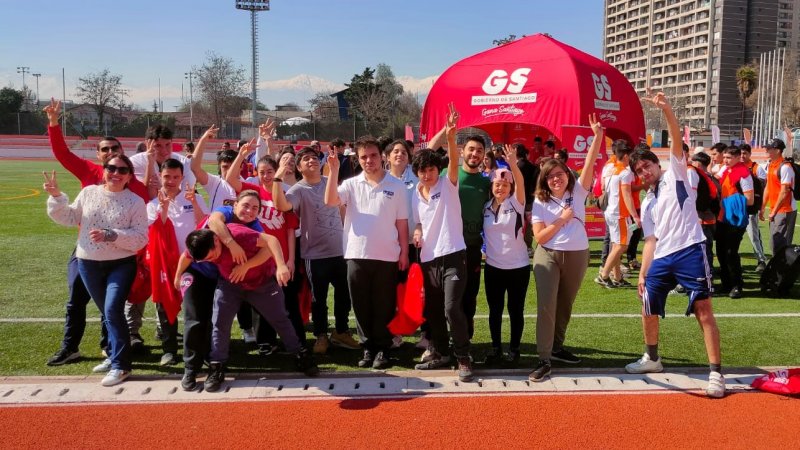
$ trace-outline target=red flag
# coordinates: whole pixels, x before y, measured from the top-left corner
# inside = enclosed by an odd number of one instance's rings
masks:
[[[413,142],[414,140],[414,135],[413,130],[410,124],[406,124],[405,129],[405,139]]]
[[[421,266],[417,263],[413,263],[410,267],[406,283],[399,284],[397,291],[398,294],[396,315],[388,325],[389,332],[396,335],[412,334],[424,321],[423,315],[424,305],[424,294],[423,275],[421,270]]]
[[[180,292],[174,288],[173,280],[180,255],[178,248],[174,227],[170,219],[164,222],[158,216],[155,221],[149,228],[149,240],[147,248],[149,253],[151,280],[151,285],[153,302],[162,304],[170,323],[174,324],[181,309],[182,298]]]
[[[128,302],[135,304],[139,304],[145,302],[151,295],[151,286],[150,267],[147,253],[147,247],[143,247],[136,255],[137,269],[136,278],[135,278],[128,296]]]

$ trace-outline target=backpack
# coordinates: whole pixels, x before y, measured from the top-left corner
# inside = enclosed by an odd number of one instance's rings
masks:
[[[703,170],[698,170],[690,165],[690,169],[695,171],[698,175],[699,180],[697,188],[696,211],[703,212],[709,211],[713,213],[716,218],[720,211],[720,194],[721,188],[719,185],[719,181],[710,176]]]
[[[793,196],[795,201],[800,201],[800,166],[791,159],[787,158],[785,161],[785,163],[790,165],[794,172],[794,184],[792,187]]]
[[[784,298],[788,297],[791,290],[800,274],[800,245],[787,245],[776,251],[776,255],[770,260],[760,279],[760,283],[762,292],[775,296]]]
[[[765,185],[765,182],[758,178],[757,173],[757,168],[758,166],[754,161],[748,169],[753,180],[754,194],[754,199],[753,204],[747,207],[747,212],[749,215],[758,214],[763,203],[763,197]]]

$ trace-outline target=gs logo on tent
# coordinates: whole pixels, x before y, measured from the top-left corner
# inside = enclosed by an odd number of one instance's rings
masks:
[[[594,101],[594,105],[596,109],[611,111],[620,111],[620,103],[616,101],[611,101],[612,97],[612,88],[610,82],[605,74],[599,75],[591,73],[596,99]]]
[[[487,94],[494,95],[501,93],[505,89],[508,93],[519,94],[522,90],[527,82],[529,73],[531,72],[531,68],[520,68],[513,71],[510,76],[505,70],[499,69],[494,70],[485,81],[482,86],[483,91]]]

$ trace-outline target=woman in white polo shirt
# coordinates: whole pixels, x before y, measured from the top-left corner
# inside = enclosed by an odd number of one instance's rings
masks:
[[[483,219],[484,241],[486,246],[485,283],[486,296],[489,307],[489,325],[492,343],[492,351],[486,356],[485,365],[494,365],[503,361],[501,334],[502,316],[505,304],[505,296],[508,292],[508,311],[510,319],[510,332],[509,350],[505,361],[516,365],[520,356],[519,348],[524,325],[524,304],[530,277],[530,263],[524,238],[525,193],[523,176],[516,162],[516,152],[511,146],[507,146],[507,161],[511,170],[504,168],[497,169],[493,172],[491,189],[492,198],[484,207]]]
[[[576,365],[581,360],[563,348],[567,326],[571,317],[572,306],[588,266],[589,258],[589,245],[585,227],[585,202],[592,184],[593,169],[603,138],[602,127],[593,114],[588,119],[595,136],[585,159],[584,166],[578,181],[564,163],[555,159],[548,159],[542,166],[532,210],[532,230],[538,245],[533,257],[533,270],[537,288],[537,316],[536,343],[539,359],[538,365],[529,376],[530,381],[541,381],[551,372],[551,359]]]

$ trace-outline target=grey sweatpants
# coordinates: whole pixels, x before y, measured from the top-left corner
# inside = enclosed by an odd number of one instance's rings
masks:
[[[793,211],[786,213],[780,213],[775,215],[774,220],[769,223],[770,229],[773,256],[777,255],[777,252],[783,247],[792,244],[797,215],[797,211]]]
[[[539,358],[549,360],[553,351],[558,351],[562,349],[571,315],[574,302],[589,263],[589,250],[565,251],[549,250],[540,245],[535,251],[533,261],[533,269],[537,291],[537,309],[536,344]]]
[[[230,338],[233,321],[242,303],[247,302],[251,304],[277,332],[289,353],[298,353],[301,348],[298,337],[289,319],[285,308],[282,290],[273,276],[262,285],[252,290],[244,290],[240,285],[231,283],[220,278],[215,289],[212,319],[213,328],[211,341],[210,362],[226,363],[229,355]]]
[[[454,354],[458,357],[469,356],[470,348],[469,328],[466,315],[462,307],[463,295],[467,281],[466,252],[463,250],[442,256],[421,264],[423,275],[425,295],[424,316],[429,326],[430,335],[435,351],[445,356],[449,349],[448,323],[454,346]]]

